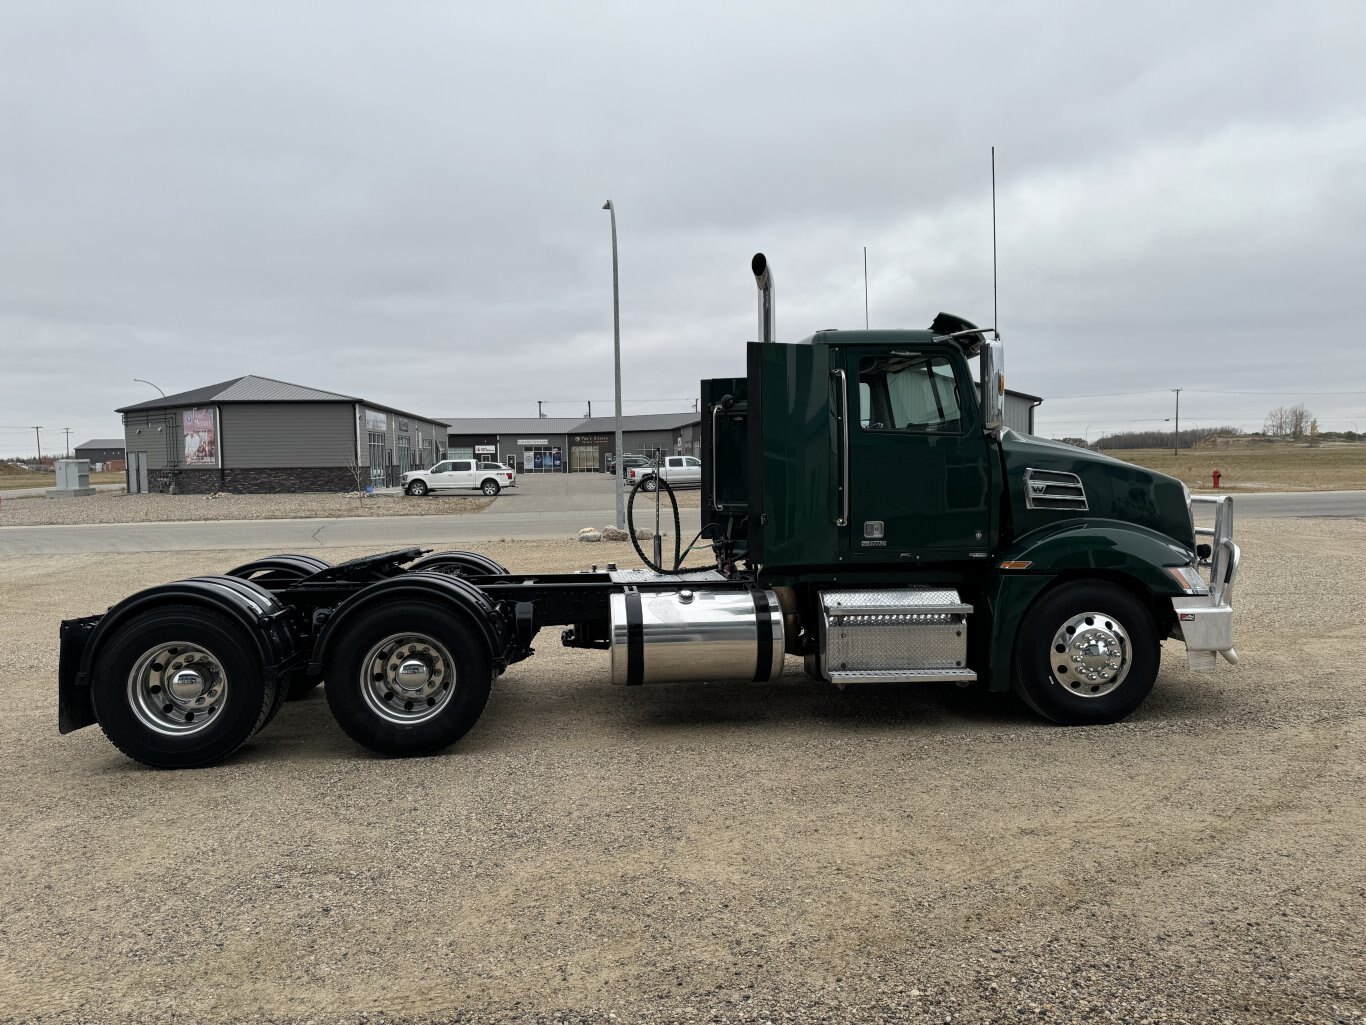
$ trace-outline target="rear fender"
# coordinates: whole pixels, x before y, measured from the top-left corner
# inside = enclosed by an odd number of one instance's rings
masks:
[[[351,597],[328,617],[318,632],[307,669],[310,675],[323,674],[338,640],[358,615],[376,606],[404,600],[420,601],[444,609],[471,625],[484,643],[491,661],[500,674],[508,665],[511,632],[495,604],[478,588],[461,578],[437,572],[410,572],[371,584]]]
[[[129,621],[155,608],[172,605],[187,605],[216,612],[239,626],[245,646],[256,659],[267,679],[280,678],[299,665],[298,640],[288,610],[271,592],[253,582],[230,576],[204,576],[159,585],[136,593],[115,604],[104,615],[62,622],[59,667],[59,729],[63,734],[95,722],[89,689],[104,645]]]

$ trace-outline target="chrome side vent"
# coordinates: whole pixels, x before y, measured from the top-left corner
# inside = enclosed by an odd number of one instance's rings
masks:
[[[1069,511],[1088,511],[1088,503],[1084,487],[1076,474],[1060,471],[1028,468],[1025,473],[1025,489],[1026,505],[1028,509]]]

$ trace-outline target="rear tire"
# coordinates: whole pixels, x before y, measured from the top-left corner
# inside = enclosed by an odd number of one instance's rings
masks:
[[[411,482],[407,489],[407,495],[414,497],[422,497],[428,494],[429,489],[426,483],[420,480]]]
[[[98,653],[98,670],[92,681],[92,700],[98,724],[111,742],[128,757],[155,768],[192,768],[214,763],[236,752],[278,709],[282,693],[279,681],[266,682],[259,661],[239,627],[221,615],[195,606],[171,605],[142,612],[123,626]]]
[[[425,602],[406,601],[378,606],[357,614],[329,661],[325,693],[332,713],[343,730],[358,743],[382,755],[409,756],[434,754],[456,742],[474,726],[487,703],[494,675],[490,655],[473,630],[450,612]]]
[[[1023,618],[1017,638],[1014,689],[1028,706],[1043,717],[1062,725],[1108,724],[1122,720],[1142,703],[1154,686],[1160,660],[1160,643],[1150,611],[1131,593],[1115,585],[1098,581],[1081,581],[1065,584],[1045,594]]]
[[[497,481],[489,479],[482,482],[481,489],[482,493],[487,496],[497,496],[500,492],[501,488]]]
[[[642,490],[649,492],[653,492],[657,491],[659,486],[657,478],[652,476],[646,478],[641,485]]]

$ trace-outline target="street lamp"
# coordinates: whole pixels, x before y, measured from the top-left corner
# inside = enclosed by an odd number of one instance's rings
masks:
[[[155,389],[160,393],[163,398],[167,394],[157,385],[147,380],[134,378],[134,382],[147,384]]]
[[[611,224],[614,322],[615,412],[615,456],[613,468],[615,479],[616,526],[620,529],[625,528],[623,477],[622,472],[623,458],[620,332],[618,252],[614,203],[609,198],[601,208],[610,212]]]

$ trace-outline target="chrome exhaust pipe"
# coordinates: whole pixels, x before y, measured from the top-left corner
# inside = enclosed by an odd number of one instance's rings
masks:
[[[773,276],[764,254],[757,253],[752,257],[751,266],[759,292],[758,308],[760,335],[760,341],[764,343],[774,342],[774,319]]]

